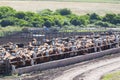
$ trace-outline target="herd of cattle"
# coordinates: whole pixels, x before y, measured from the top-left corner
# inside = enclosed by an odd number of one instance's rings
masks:
[[[58,55],[67,54],[66,52],[79,51],[81,50],[81,52],[77,53],[70,53],[69,56],[82,55],[86,54],[103,50],[115,47],[119,47],[119,41],[120,39],[119,34],[103,35],[98,34],[96,35],[92,34],[94,35],[90,35],[82,36],[77,35],[73,37],[57,38],[55,38],[51,40],[46,39],[43,44],[42,44],[34,38],[30,43],[29,41],[27,46],[24,46],[24,44],[15,44],[10,42],[5,45],[1,45],[0,48],[0,61],[9,60],[10,60],[11,64],[15,66],[16,67],[22,67],[24,66],[37,64],[43,61],[48,61],[48,58],[52,55],[54,55],[54,58],[57,58]],[[87,50],[82,50],[85,49]]]

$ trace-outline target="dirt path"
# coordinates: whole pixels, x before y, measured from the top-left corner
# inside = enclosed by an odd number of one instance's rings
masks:
[[[120,68],[120,57],[116,57],[118,58],[114,58],[105,60],[101,60],[98,62],[86,64],[87,65],[78,66],[74,68],[72,68],[66,71],[64,71],[62,75],[54,79],[55,80],[73,80],[76,76],[81,75],[75,79],[80,80],[99,80],[100,77],[107,72],[115,69]]]
[[[74,13],[81,14],[92,13],[94,12],[99,14],[112,13],[120,13],[120,4],[110,3],[95,3],[79,2],[63,2],[47,1],[0,1],[0,6],[8,6],[12,7],[17,10],[24,11],[35,11],[33,12],[39,11],[44,9],[48,9],[55,10],[61,8],[67,8],[71,9]]]
[[[114,62],[110,64],[109,64],[99,67],[96,68],[92,70],[90,70],[84,73],[73,79],[74,80],[100,80],[101,77],[105,74],[116,69],[120,68],[120,61],[116,61],[118,62]]]

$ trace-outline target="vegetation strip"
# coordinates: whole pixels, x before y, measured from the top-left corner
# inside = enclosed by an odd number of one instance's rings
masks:
[[[73,14],[71,10],[66,8],[62,9],[58,9],[55,11],[49,10],[51,9],[47,9],[37,12],[38,13],[30,12],[16,11],[16,10],[10,7],[7,7],[4,6],[0,7],[0,23],[1,27],[12,26],[19,26],[23,27],[21,26],[37,27],[42,27],[44,26],[49,27],[62,28],[68,26],[66,27],[74,26],[74,27],[78,26],[79,28],[82,27],[82,28],[85,27],[97,26],[108,27],[115,27],[120,25],[120,14],[115,14],[113,13],[109,14],[111,13],[104,15],[106,16],[101,16],[95,13],[83,15],[79,16],[80,15]]]
[[[13,26],[10,26],[6,27],[0,27],[0,37],[4,37],[2,36],[13,34],[11,33],[22,31],[23,27]]]
[[[120,80],[120,71],[115,71],[117,72],[114,72],[107,74],[104,76],[103,76],[102,80]]]

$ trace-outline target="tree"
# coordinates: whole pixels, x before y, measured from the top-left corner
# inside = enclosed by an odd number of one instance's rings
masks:
[[[25,19],[26,16],[28,16],[24,13],[26,12],[18,11],[20,12],[16,12],[15,17],[19,19]]]
[[[103,17],[103,21],[108,22],[114,24],[115,24],[114,20],[116,16],[116,14],[107,14]]]
[[[81,25],[81,23],[78,18],[74,18],[72,19],[71,19],[70,23],[75,26]]]
[[[13,8],[5,6],[1,6],[3,7],[0,7],[0,19],[9,17],[14,16],[14,15],[16,11],[16,10],[13,9]]]
[[[44,22],[44,26],[48,27],[48,28],[52,26],[52,23],[48,20]]]
[[[101,19],[99,15],[95,13],[91,13],[93,14],[87,14],[90,16],[90,20],[100,20]]]
[[[31,23],[33,27],[42,27],[42,26],[44,22],[41,18],[34,18],[32,22]]]
[[[61,28],[62,25],[60,21],[56,19],[55,21],[55,25],[60,26]]]
[[[50,15],[54,14],[52,13],[54,12],[49,9],[45,9],[37,13],[43,16]]]
[[[98,14],[94,13],[90,14],[86,14],[89,16],[90,23],[94,23],[98,21],[99,20],[101,20],[101,18]]]
[[[21,26],[19,27],[25,26],[29,26],[29,23],[26,21],[22,19],[15,19],[15,21],[14,25]]]
[[[89,18],[89,16],[87,15],[82,15],[84,16],[79,16],[79,21],[80,21],[82,25],[88,25],[90,23]]]
[[[113,20],[112,23],[115,24],[115,25],[120,24],[120,15],[116,15]]]
[[[3,13],[1,11],[0,13],[0,19],[4,18],[3,17]]]
[[[55,17],[51,15],[49,16],[42,16],[41,19],[44,20],[45,24],[47,22],[50,22],[51,26],[54,26],[55,24]]]
[[[2,27],[5,27],[10,25],[14,25],[14,22],[12,18],[5,18],[3,19],[2,19],[0,23]]]
[[[67,24],[68,22],[68,18],[64,17],[66,16],[57,15],[52,16],[55,17],[53,19],[55,23],[55,25],[60,26],[58,27],[62,27],[66,21]]]
[[[57,8],[56,13],[60,13],[58,14],[65,16],[66,15],[70,15],[72,13],[70,9],[65,8],[63,9],[58,9]]]
[[[103,27],[111,27],[113,25],[107,22],[105,22],[99,21],[95,23],[95,25]]]

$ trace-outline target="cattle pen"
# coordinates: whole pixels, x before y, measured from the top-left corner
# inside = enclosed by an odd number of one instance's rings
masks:
[[[49,55],[46,52],[44,56],[38,56],[27,59],[23,59],[15,58],[19,60],[12,60],[8,58],[9,59],[1,60],[0,63],[0,74],[13,73],[21,74],[33,71],[43,70],[48,69],[59,67],[60,67],[76,63],[83,61],[84,61],[100,57],[105,56],[103,55],[114,54],[119,53],[120,51],[119,45],[120,41],[113,40],[113,41],[108,44],[107,43],[103,45],[100,44],[97,46],[83,47],[83,45],[82,44],[82,48],[74,50],[68,50],[58,54],[58,53],[53,54]],[[109,34],[107,31],[107,33],[103,31],[104,32],[95,32],[95,35],[92,34],[94,33],[88,32],[55,32],[55,31],[51,33],[46,33],[34,31],[31,34],[31,31],[24,31],[13,34],[5,36],[6,37],[1,37],[1,41],[2,40],[0,44],[6,48],[7,50],[5,43],[12,42],[12,41],[16,43],[16,44],[20,46],[20,48],[24,46],[25,49],[27,44],[26,42],[28,42],[32,41],[33,38],[36,38],[40,43],[40,45],[46,43],[44,40],[45,39],[52,40],[58,38],[59,36],[64,43],[67,39],[73,40],[73,36],[77,36],[77,38],[84,38],[85,35],[88,39],[94,38],[93,37],[97,39],[97,38],[101,37],[98,35],[105,36],[114,35],[114,33],[120,34],[119,33],[119,31],[115,31],[112,33],[110,32]],[[40,34],[40,35],[37,34],[41,33]],[[52,41],[51,44],[53,44]],[[23,46],[20,45],[23,44]],[[26,65],[23,65],[24,64]]]

